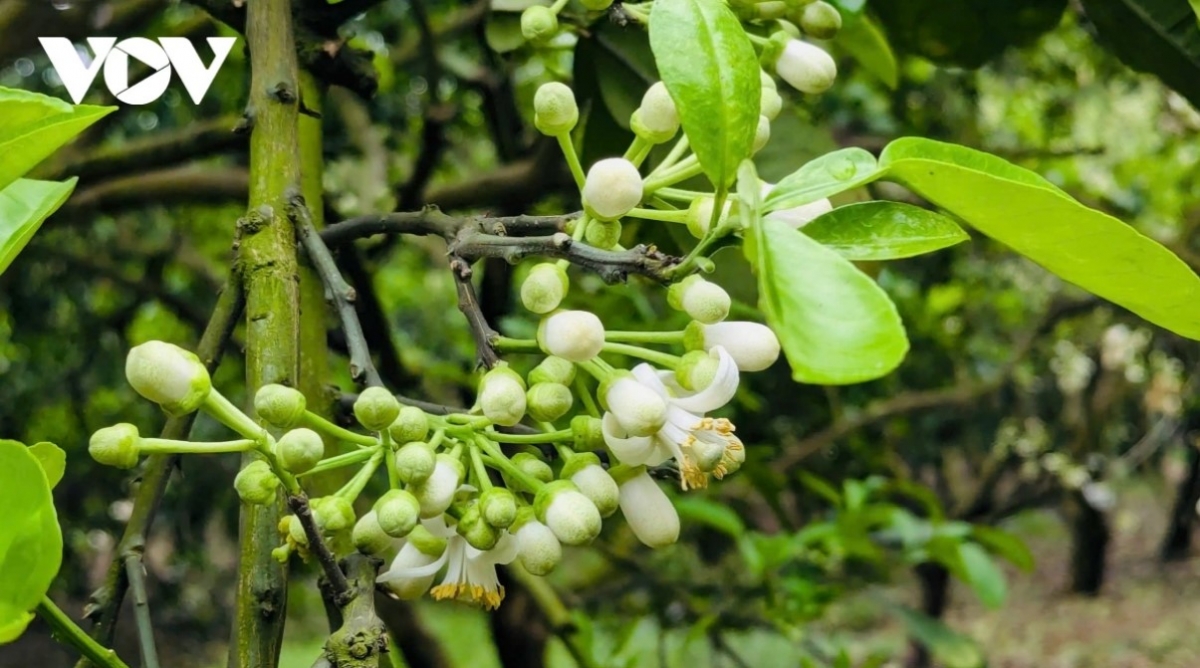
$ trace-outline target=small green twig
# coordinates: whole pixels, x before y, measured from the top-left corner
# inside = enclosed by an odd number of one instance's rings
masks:
[[[158,668],[159,664],[155,642],[152,621],[150,616],[147,591],[145,586],[144,567],[140,554],[132,553],[124,557],[124,564],[131,591],[133,597],[135,622],[139,641],[139,651],[143,668]]]
[[[130,668],[116,654],[113,650],[103,647],[89,636],[46,596],[44,595],[35,612],[46,621],[54,629],[54,635],[79,650],[81,654],[95,665],[105,668]]]

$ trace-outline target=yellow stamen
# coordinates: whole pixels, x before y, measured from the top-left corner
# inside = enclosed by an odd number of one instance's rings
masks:
[[[464,583],[447,583],[433,587],[430,591],[431,596],[436,600],[457,600],[472,604],[477,604],[484,608],[493,610],[499,607],[504,597],[504,587],[500,586],[495,590],[490,590],[481,585],[475,585]]]

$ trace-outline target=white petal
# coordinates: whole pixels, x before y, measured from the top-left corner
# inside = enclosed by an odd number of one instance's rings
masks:
[[[608,409],[625,432],[637,436],[648,436],[656,432],[665,420],[666,408],[665,388],[660,390],[631,376],[624,376],[613,382],[605,396]]]
[[[654,367],[647,363],[643,363],[634,367],[631,371],[632,375],[641,383],[652,389],[662,397],[665,398],[669,397],[666,387],[659,377],[658,372]]]
[[[713,347],[710,352],[719,359],[717,370],[713,380],[706,388],[697,393],[691,395],[673,399],[671,403],[685,410],[695,413],[706,413],[720,408],[729,402],[735,395],[739,384],[739,372],[738,367],[732,356],[720,345]]]
[[[512,562],[519,555],[520,547],[520,542],[511,534],[507,531],[503,531],[499,539],[494,547],[486,553],[486,557],[492,564],[507,564]]]
[[[422,552],[413,543],[408,543],[400,550],[388,571],[378,576],[375,581],[383,583],[406,580],[410,581],[432,576],[438,572],[447,561],[450,549],[445,550],[439,557],[433,557]]]
[[[622,428],[619,422],[613,414],[610,412],[605,414],[602,423],[602,431],[606,444],[614,456],[622,463],[629,465],[638,465],[644,463],[645,458],[653,451],[653,438],[649,436],[626,436],[627,432]]]
[[[644,471],[642,473],[620,486],[620,506],[627,522],[639,540],[648,546],[658,548],[674,543],[678,538],[680,530],[679,515],[670,500],[659,486]]]

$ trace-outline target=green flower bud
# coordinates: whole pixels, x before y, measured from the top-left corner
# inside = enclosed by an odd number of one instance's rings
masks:
[[[308,537],[300,520],[295,515],[288,515],[283,518],[280,528],[287,536],[290,540],[298,545],[304,546],[308,546]]]
[[[548,136],[558,136],[570,132],[577,124],[579,117],[578,107],[572,90],[565,84],[558,82],[551,82],[539,86],[534,98],[535,126],[539,131]],[[555,29],[557,29],[557,23],[555,18]]]
[[[605,448],[605,444],[602,426],[602,420],[586,415],[580,415],[573,418],[571,422],[571,428],[574,434],[574,450],[579,451],[597,451]]]
[[[256,414],[268,424],[279,429],[287,430],[299,425],[306,410],[306,400],[303,394],[299,390],[279,384],[269,384],[261,387],[254,396],[254,405]]]
[[[833,39],[842,28],[842,18],[837,8],[826,2],[820,0],[807,5],[800,13],[799,24],[805,33],[818,39],[826,40]]]
[[[522,283],[520,290],[521,300],[526,309],[538,314],[546,314],[556,309],[568,292],[569,286],[569,279],[565,269],[552,262],[546,262],[535,265]]]
[[[313,430],[305,428],[298,428],[287,432],[281,436],[276,445],[276,452],[280,466],[287,471],[298,474],[311,470],[324,457],[324,443],[322,437]]]
[[[701,391],[709,386],[715,377],[719,364],[718,358],[703,350],[694,350],[685,354],[676,368],[675,373],[676,381],[685,389],[695,392]]]
[[[544,318],[539,325],[537,336],[538,343],[543,352],[560,357],[576,363],[588,361],[596,357],[604,345],[605,330],[603,324],[597,316],[591,312],[578,310],[562,310]]]
[[[500,365],[485,374],[481,380],[478,400],[484,416],[496,424],[503,426],[512,426],[518,424],[524,417],[526,410],[525,384],[520,375],[506,365]]]
[[[393,538],[401,538],[407,536],[417,524],[420,516],[420,503],[416,497],[408,491],[393,489],[381,496],[374,505],[373,512],[382,531]]]
[[[435,450],[427,443],[420,441],[415,441],[406,444],[395,453],[395,460],[398,477],[405,483],[416,485],[423,483],[433,474],[437,462]]]
[[[756,153],[766,146],[770,139],[771,132],[770,125],[770,119],[764,115],[760,115],[758,119],[758,123],[754,140],[752,146],[752,153]]]
[[[392,538],[383,530],[378,521],[376,512],[372,510],[363,515],[355,524],[352,533],[352,540],[356,548],[361,552],[368,555],[381,555],[393,547]]]
[[[549,7],[538,5],[533,5],[524,10],[521,16],[521,26],[522,34],[530,43],[539,44],[547,42],[556,36],[559,28],[557,16]]]
[[[709,233],[715,202],[712,196],[705,196],[693,200],[689,207],[686,220],[688,230],[696,239],[703,239]],[[724,204],[719,223],[725,222],[730,212],[731,203],[728,199]]]
[[[570,386],[575,377],[575,365],[566,359],[554,356],[548,356],[528,374],[528,382],[532,385],[540,383],[557,383]]]
[[[802,35],[800,28],[798,27],[790,21],[784,19],[780,19],[775,22],[774,33],[783,35],[792,39],[799,39]]]
[[[529,519],[514,530],[513,534],[518,542],[518,554],[521,565],[531,574],[543,576],[553,571],[563,557],[561,545],[554,533],[544,524],[534,518],[531,509],[527,508]]]
[[[211,389],[211,380],[205,366],[195,354],[172,344],[160,341],[150,341],[132,348],[128,353],[125,369],[127,379],[133,389],[145,398],[159,404],[168,415],[179,416],[194,412],[203,404]]]
[[[712,324],[724,320],[731,307],[731,298],[721,286],[706,280],[697,274],[693,274],[682,281],[671,286],[668,291],[668,302],[671,307],[685,312],[694,319],[706,324]]]
[[[596,505],[583,494],[570,481],[560,480],[546,484],[537,494],[533,505],[538,519],[549,527],[559,541],[567,545],[577,546],[588,544],[598,536],[602,527],[602,519]]]
[[[543,482],[550,482],[554,480],[554,475],[553,471],[548,464],[535,455],[525,452],[514,454],[510,461],[523,473],[533,478]]]
[[[483,519],[490,525],[499,529],[508,528],[516,518],[518,508],[515,495],[508,489],[501,487],[494,487],[481,494],[479,505]]]
[[[600,249],[610,249],[619,244],[623,229],[623,224],[618,220],[610,221],[590,220],[585,233],[585,240],[588,244]]]
[[[350,501],[342,497],[335,495],[311,499],[310,504],[317,526],[326,532],[331,533],[351,529],[356,521],[356,515]]]
[[[573,396],[570,389],[564,385],[556,383],[540,383],[531,387],[526,394],[526,401],[531,418],[540,422],[553,422],[567,413],[573,405]]]
[[[643,182],[637,167],[625,158],[608,158],[595,162],[588,171],[582,191],[585,211],[599,220],[614,220],[625,215],[641,201],[643,194]]]
[[[474,503],[465,511],[456,527],[457,532],[466,540],[468,544],[477,549],[485,551],[494,548],[499,539],[501,533],[494,527],[484,520],[479,503]]]
[[[580,0],[582,5],[587,9],[591,11],[603,11],[608,9],[613,4],[613,0]]]
[[[274,502],[276,498],[276,491],[280,484],[280,481],[266,461],[257,460],[250,463],[239,472],[235,478],[234,487],[243,502],[253,505],[264,505]]]
[[[425,412],[415,406],[403,406],[396,418],[388,428],[388,431],[393,443],[405,443],[425,440],[429,430],[429,417]]]
[[[139,457],[138,444],[140,440],[139,431],[135,425],[128,423],[120,423],[115,425],[98,430],[91,437],[88,450],[91,457],[101,464],[123,469],[133,468],[137,464]]]
[[[788,8],[786,4],[780,0],[770,0],[765,2],[759,2],[757,5],[757,13],[759,19],[768,21],[780,19],[787,14]]]
[[[400,404],[389,391],[381,387],[369,387],[362,392],[354,403],[353,410],[356,418],[363,427],[374,432],[379,432],[388,428],[397,418],[400,412]]]
[[[592,453],[580,453],[570,458],[564,466],[561,475],[562,479],[571,481],[596,507],[602,517],[608,517],[618,509],[619,493],[618,485],[602,466],[599,457]]]

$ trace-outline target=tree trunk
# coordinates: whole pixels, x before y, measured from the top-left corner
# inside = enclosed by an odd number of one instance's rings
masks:
[[[1092,596],[1099,594],[1103,584],[1106,566],[1106,550],[1111,537],[1105,515],[1088,504],[1080,493],[1071,493],[1067,500],[1067,516],[1070,520],[1072,537],[1071,554],[1071,592]]]
[[[921,611],[932,619],[941,619],[949,603],[950,573],[943,565],[930,562],[917,565],[914,570],[919,580],[921,592]],[[909,657],[906,664],[908,668],[930,668],[932,664],[932,657],[926,646],[911,640]]]
[[[1197,511],[1197,503],[1200,499],[1200,455],[1194,447],[1187,447],[1189,462],[1187,477],[1177,486],[1175,502],[1172,509],[1168,528],[1160,550],[1160,558],[1164,561],[1176,561],[1186,559],[1190,552],[1193,526]]]

